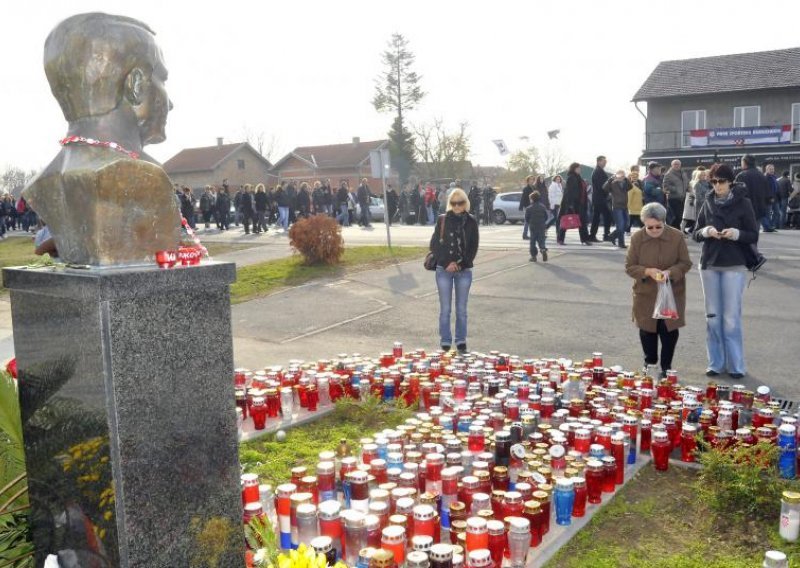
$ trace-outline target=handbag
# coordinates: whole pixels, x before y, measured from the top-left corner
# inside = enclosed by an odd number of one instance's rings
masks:
[[[423,264],[425,269],[431,271],[436,271],[437,261],[436,255],[433,251],[429,251],[426,256]],[[443,214],[440,224],[440,231],[439,240],[440,244],[443,243],[444,231],[445,219]]]
[[[580,228],[582,225],[580,217],[578,214],[566,214],[561,217],[559,221],[559,226],[561,230],[566,230]]]

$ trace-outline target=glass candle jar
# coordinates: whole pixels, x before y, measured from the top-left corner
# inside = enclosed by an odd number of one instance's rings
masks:
[[[659,431],[654,434],[652,442],[651,451],[655,468],[658,471],[667,471],[669,464],[669,457],[672,450],[672,446],[669,434],[665,431]]]
[[[510,433],[505,431],[500,431],[495,434],[495,464],[498,466],[502,466],[506,467],[509,465],[511,442],[510,437]]]
[[[530,546],[531,538],[529,521],[523,517],[511,517],[509,520],[509,530],[507,535],[509,555],[509,565],[513,568],[524,568],[526,565],[527,557]]]
[[[300,543],[299,538],[299,533],[297,515],[297,509],[302,505],[307,504],[311,504],[311,494],[307,493],[293,493],[290,498],[290,517],[291,539],[291,548],[296,549]]]
[[[281,412],[284,420],[290,420],[294,410],[294,395],[292,387],[282,387],[280,390],[280,398]]]
[[[605,476],[604,467],[603,463],[599,460],[589,460],[586,465],[586,476],[587,494],[588,502],[592,504],[600,504],[602,501],[602,492],[603,480]]]
[[[524,502],[521,493],[514,491],[505,492],[503,503],[502,512],[502,518],[511,516],[516,517],[522,516],[524,507]]]
[[[240,480],[242,488],[242,504],[245,505],[251,503],[260,501],[259,484],[258,475],[253,473],[245,473],[240,476]]]
[[[431,546],[428,555],[430,562],[430,568],[453,568],[453,546],[448,544],[436,544]]]
[[[681,436],[681,461],[686,462],[695,462],[695,453],[697,445],[696,439],[697,433],[697,427],[690,424],[683,424]]]
[[[495,566],[500,566],[503,559],[506,543],[505,526],[503,522],[498,520],[487,520],[488,544],[488,548],[492,557]]]
[[[406,557],[406,563],[405,568],[430,568],[431,566],[429,559],[428,554],[418,551],[409,551]],[[451,566],[446,567],[451,568]]]
[[[413,510],[413,516],[414,536],[429,536],[434,539],[436,529],[435,512],[434,508],[429,505],[416,505]]]
[[[266,399],[267,415],[270,418],[274,418],[278,417],[280,410],[280,397],[277,388],[268,388],[265,392]]]
[[[650,452],[651,448],[651,444],[652,424],[651,420],[646,419],[642,419],[640,423],[640,448],[639,448],[641,452]]]
[[[471,508],[469,512],[471,516],[477,516],[480,511],[485,510],[492,510],[492,507],[490,495],[483,493],[474,493],[472,501]]]
[[[468,552],[467,559],[467,565],[471,568],[493,568],[493,562],[489,549],[479,549]]]
[[[405,562],[406,542],[405,528],[398,526],[388,526],[382,530],[381,545],[380,547],[393,553],[395,562],[398,566],[402,566]]]
[[[468,442],[468,449],[469,451],[477,454],[483,452],[485,448],[485,440],[483,432],[483,428],[479,425],[472,425],[469,427]]]
[[[429,453],[425,459],[425,491],[437,495],[442,494],[442,473],[444,466],[444,455],[439,453]]]
[[[793,542],[797,541],[800,534],[800,492],[785,491],[782,493],[781,506],[781,512],[779,528],[779,533],[782,538],[789,542]]]
[[[308,546],[315,537],[319,536],[317,514],[317,510],[316,506],[310,503],[306,503],[298,506],[296,511],[297,521],[298,543],[304,543]]]
[[[341,505],[336,500],[328,500],[320,503],[318,510],[319,534],[330,538],[338,558],[342,558],[342,523],[340,515],[341,511]]]
[[[311,548],[318,554],[324,555],[328,566],[333,566],[336,562],[338,558],[338,552],[334,547],[331,539],[326,536],[318,536],[311,541],[310,544]]]
[[[349,481],[350,495],[350,508],[364,513],[368,512],[369,496],[368,474],[363,471],[356,470],[348,473],[346,477]]]
[[[618,432],[612,435],[612,448],[611,455],[614,459],[616,464],[615,473],[615,485],[621,485],[624,483],[625,465],[627,461],[625,453],[625,432]]]
[[[556,518],[556,523],[560,525],[570,525],[575,499],[575,493],[573,481],[569,478],[557,478],[553,499],[555,504]]]
[[[334,462],[318,462],[316,470],[317,476],[317,486],[319,494],[319,501],[323,502],[336,499],[335,466]]]
[[[365,523],[365,515],[358,511],[350,509],[342,512],[342,517],[344,520],[344,552],[345,563],[349,566],[354,566],[358,560],[360,550],[367,546]]]
[[[581,477],[573,477],[572,480],[575,493],[572,515],[574,517],[581,517],[585,516],[587,499],[587,487],[585,478]]]
[[[797,459],[797,449],[796,428],[793,424],[785,423],[778,428],[778,445],[780,449],[779,460],[778,466],[781,477],[785,479],[793,479],[796,477]]]
[[[525,501],[524,514],[525,518],[529,520],[531,531],[531,547],[536,547],[540,545],[542,541],[542,511],[540,502],[533,500]]]
[[[319,392],[317,386],[313,384],[309,384],[306,389],[307,407],[308,411],[312,412],[316,412],[318,408],[319,400]]]
[[[542,488],[547,487],[548,490],[538,490],[533,493],[534,500],[538,501],[541,505],[542,515],[542,538],[549,532],[552,513],[552,509],[551,505],[552,501],[549,491],[552,488],[548,485],[541,485]]]
[[[602,486],[602,491],[605,493],[611,493],[615,492],[617,464],[615,458],[612,456],[607,456],[601,459],[604,467],[604,476]]]
[[[506,491],[508,490],[510,481],[508,468],[504,466],[495,466],[492,471],[491,476],[491,490],[497,490]]]
[[[433,538],[428,535],[415,535],[412,539],[412,546],[415,551],[420,551],[428,553],[433,545]]]
[[[471,551],[488,548],[488,536],[487,521],[479,517],[471,517],[467,519],[466,534],[466,548],[468,552]]]

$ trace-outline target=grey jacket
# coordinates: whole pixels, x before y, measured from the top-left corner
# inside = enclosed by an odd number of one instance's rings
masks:
[[[676,171],[670,168],[670,170],[663,176],[663,188],[664,192],[669,192],[670,196],[670,199],[684,199],[689,182],[687,175],[682,171]]]

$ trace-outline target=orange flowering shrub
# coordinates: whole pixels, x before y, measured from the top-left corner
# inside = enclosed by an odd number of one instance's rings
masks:
[[[317,215],[297,221],[289,230],[290,246],[303,256],[305,264],[311,265],[316,264],[326,264],[331,265],[339,263],[344,251],[344,242],[341,235],[340,227],[335,220],[325,215]]]

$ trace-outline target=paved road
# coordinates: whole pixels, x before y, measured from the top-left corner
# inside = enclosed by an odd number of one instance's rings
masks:
[[[607,361],[633,368],[641,365],[641,352],[636,329],[630,321],[630,280],[623,272],[624,252],[605,244],[582,248],[571,235],[565,247],[552,246],[550,263],[529,263],[525,244],[519,238],[519,226],[483,228],[470,303],[469,348],[482,350],[497,349],[526,356],[568,356],[582,359],[596,349],[607,354]],[[433,277],[416,260],[394,267],[359,273],[334,281],[316,282],[233,308],[236,360],[239,365],[255,367],[296,358],[313,359],[346,351],[373,354],[388,349],[395,338],[409,347],[433,348],[438,344],[437,325],[438,305]],[[800,352],[796,305],[800,279],[800,232],[785,231],[762,236],[761,248],[770,261],[745,293],[744,316],[746,351],[750,374],[743,382],[752,388],[765,383],[771,385],[779,396],[800,400],[800,385],[796,382],[794,357]],[[674,365],[692,382],[705,383],[705,331],[702,295],[696,265],[699,259],[699,246],[689,243],[695,269],[689,274],[687,327],[682,330]],[[405,244],[424,244],[430,236],[430,227],[397,227],[395,241]],[[386,234],[377,227],[373,232],[351,227],[343,232],[347,243],[379,242]]]
[[[633,368],[642,364],[637,332],[630,320],[630,280],[623,272],[624,252],[605,244],[583,247],[577,241],[577,235],[569,235],[565,246],[551,245],[551,261],[546,263],[529,264],[526,243],[521,240],[519,225],[481,228],[481,246],[475,270],[469,310],[469,348],[481,350],[496,349],[525,356],[566,356],[583,359],[596,349],[605,353],[607,361]],[[285,363],[291,359],[314,359],[348,351],[375,354],[388,349],[394,340],[402,340],[407,347],[436,348],[438,304],[433,276],[422,269],[420,260],[391,267],[356,273],[342,279],[315,282],[232,307],[236,365],[251,367]],[[751,387],[769,383],[778,395],[800,401],[800,385],[796,379],[795,358],[800,351],[797,301],[800,278],[800,232],[784,231],[761,236],[761,249],[770,260],[745,294],[744,309],[745,345],[750,374],[743,382]],[[689,381],[705,383],[705,333],[701,290],[696,266],[689,275],[687,326],[682,329],[674,364]],[[201,240],[254,244],[253,248],[220,256],[242,264],[290,254],[285,235],[246,236],[237,231],[220,234],[200,231]],[[372,231],[352,227],[343,231],[346,244],[385,244],[384,226],[376,225]],[[425,245],[430,237],[431,227],[399,227],[392,227],[394,244]],[[0,297],[0,361],[12,354],[8,296]],[[697,264],[700,249],[690,242],[692,257]]]

